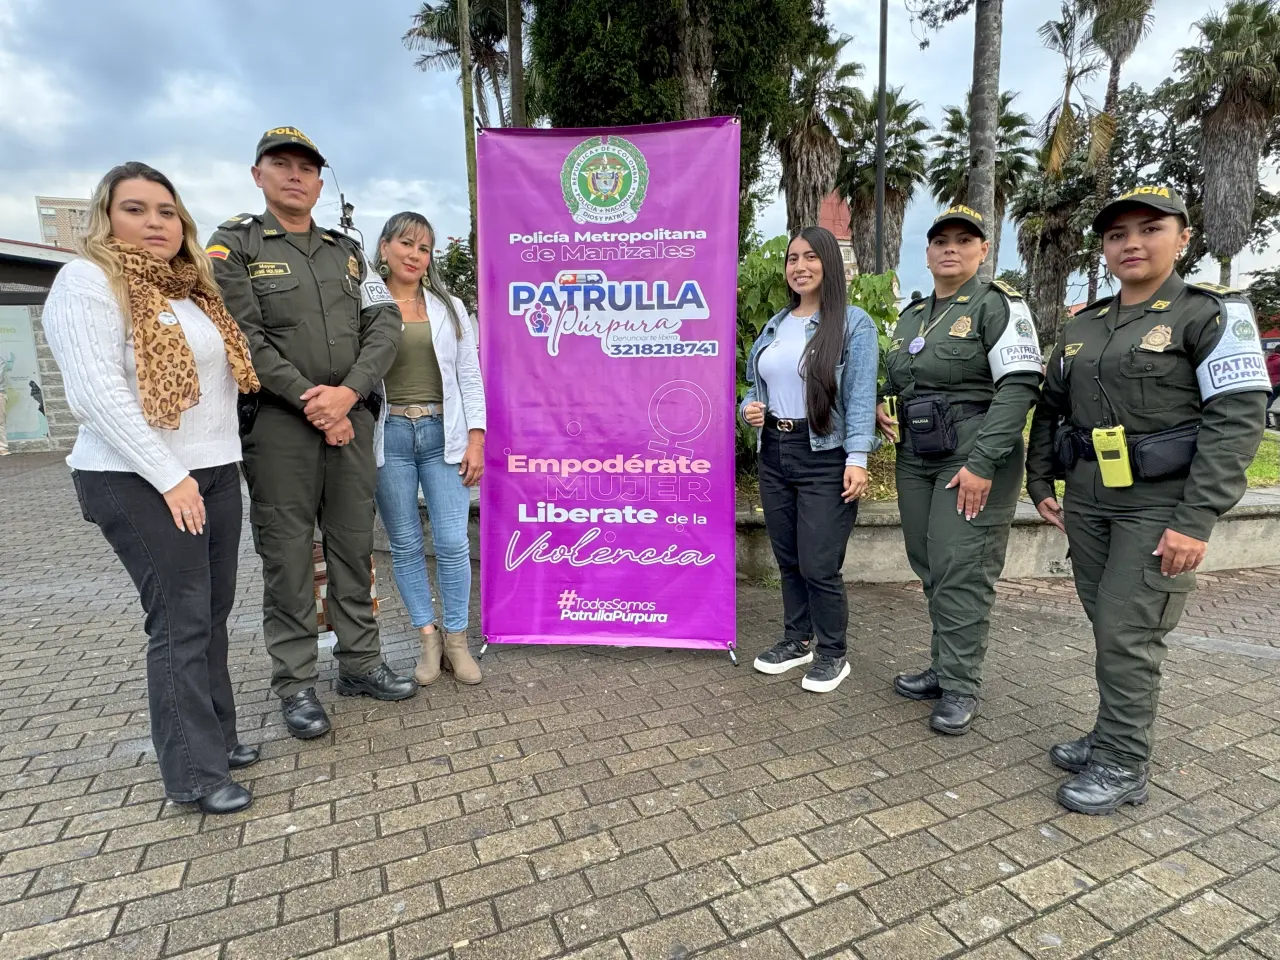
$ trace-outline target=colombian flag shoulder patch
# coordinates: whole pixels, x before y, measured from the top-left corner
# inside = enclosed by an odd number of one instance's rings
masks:
[[[230,252],[229,248],[223,245],[211,245],[206,248],[206,252],[211,258],[223,260],[227,259]]]

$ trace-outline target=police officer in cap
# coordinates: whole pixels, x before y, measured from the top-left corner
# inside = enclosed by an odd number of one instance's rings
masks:
[[[937,217],[928,232],[927,263],[936,285],[933,294],[910,303],[902,312],[886,358],[888,394],[896,397],[897,423],[885,404],[877,412],[882,431],[897,440],[896,478],[901,519],[909,563],[922,582],[931,618],[931,665],[921,673],[898,675],[893,686],[900,695],[919,700],[937,699],[929,721],[933,730],[952,735],[966,734],[977,712],[995,583],[1003,567],[1009,532],[1022,482],[1024,425],[1042,379],[1042,357],[1031,313],[1021,295],[1003,283],[978,278],[977,271],[990,250],[982,215],[964,206],[954,206]]]
[[[1075,774],[1058,789],[1058,801],[1068,809],[1087,814],[1109,814],[1124,804],[1142,804],[1148,797],[1148,771],[1166,635],[1179,622],[1216,521],[1246,490],[1246,471],[1259,446],[1268,382],[1252,307],[1239,293],[1215,285],[1186,283],[1174,270],[1175,259],[1190,238],[1184,201],[1168,186],[1141,186],[1105,206],[1094,220],[1109,270],[1120,282],[1119,295],[1095,301],[1066,323],[1050,357],[1043,397],[1034,417],[1029,445],[1027,489],[1042,516],[1067,534],[1078,595],[1094,627],[1099,705],[1094,729],[1085,737],[1050,749],[1052,763]],[[1064,504],[1055,497],[1054,476],[1066,473]]]
[[[258,143],[252,175],[265,197],[266,213],[234,216],[220,226],[207,247],[225,302],[248,337],[262,389],[262,405],[242,447],[251,496],[250,519],[264,574],[264,636],[273,663],[272,690],[282,699],[285,723],[292,735],[305,739],[323,735],[331,726],[314,688],[317,672],[317,633],[312,542],[317,519],[322,532],[327,571],[330,620],[337,635],[338,693],[387,700],[407,699],[418,691],[412,679],[396,675],[383,663],[370,594],[376,472],[373,444],[379,386],[398,349],[402,326],[400,313],[380,279],[371,275],[360,247],[343,233],[317,226],[311,216],[321,190],[324,158],[311,140],[294,127],[269,129]]]

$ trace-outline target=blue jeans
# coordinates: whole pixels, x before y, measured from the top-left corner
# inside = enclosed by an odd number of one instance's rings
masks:
[[[432,531],[439,590],[442,597],[444,630],[451,633],[467,630],[471,581],[468,529],[470,491],[463,484],[458,465],[444,462],[444,430],[442,418],[430,417],[414,420],[394,415],[387,418],[384,439],[384,464],[378,471],[376,501],[389,537],[395,582],[415,629],[436,623],[424,550],[424,537],[418,509],[419,487],[424,495]]]

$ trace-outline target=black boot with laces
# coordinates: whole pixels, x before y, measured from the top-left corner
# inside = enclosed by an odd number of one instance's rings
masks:
[[[1070,810],[1089,815],[1109,815],[1125,804],[1141,805],[1148,800],[1148,768],[1145,763],[1137,772],[1091,760],[1086,769],[1066,781],[1057,791],[1058,803]]]

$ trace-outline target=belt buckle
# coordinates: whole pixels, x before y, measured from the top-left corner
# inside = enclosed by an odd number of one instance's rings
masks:
[[[419,419],[426,415],[426,410],[420,405],[416,404],[412,404],[405,407],[404,416],[411,420]]]
[[[795,425],[793,419],[779,419],[777,422],[778,429],[783,432],[791,432],[795,429]]]

